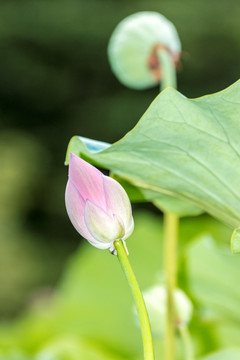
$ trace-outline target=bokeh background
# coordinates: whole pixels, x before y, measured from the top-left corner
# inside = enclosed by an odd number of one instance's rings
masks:
[[[164,0],[132,1],[96,0],[1,0],[0,5],[0,154],[1,161],[0,182],[0,317],[4,321],[18,316],[40,297],[49,297],[58,283],[69,259],[79,246],[81,239],[70,223],[65,211],[64,192],[67,179],[67,168],[63,166],[67,144],[74,134],[109,142],[118,140],[133,127],[158,93],[158,88],[144,91],[129,90],[120,84],[111,72],[106,51],[110,35],[115,27],[124,17],[138,11],[151,10],[160,12],[175,24],[182,42],[183,51],[180,71],[178,75],[178,90],[188,97],[196,97],[221,90],[238,80],[240,72],[240,2],[235,0]],[[155,212],[152,207],[145,207],[149,213]]]

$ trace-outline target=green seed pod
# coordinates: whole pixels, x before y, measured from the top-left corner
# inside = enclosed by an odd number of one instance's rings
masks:
[[[117,25],[110,39],[108,47],[108,55],[111,68],[113,72],[121,83],[128,87],[135,89],[144,89],[154,86],[161,81],[161,70],[157,53],[161,48],[167,50],[171,55],[173,61],[176,65],[180,57],[181,45],[179,37],[174,25],[162,15],[156,12],[139,12],[127,17]]]

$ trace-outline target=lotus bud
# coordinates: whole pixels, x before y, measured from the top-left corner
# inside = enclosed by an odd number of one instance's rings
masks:
[[[155,336],[162,336],[164,335],[166,319],[167,307],[167,296],[166,287],[162,285],[156,285],[143,292],[143,295],[149,316],[152,331]],[[193,306],[191,302],[184,292],[179,289],[175,289],[174,294],[175,305],[176,315],[176,327],[183,327],[187,325],[191,319],[193,310]]]
[[[119,23],[113,32],[108,45],[108,55],[111,68],[113,72],[120,82],[129,87],[135,89],[144,89],[157,85],[161,80],[161,68],[159,63],[158,50],[165,49],[170,53],[173,63],[177,64],[180,56],[181,48],[181,43],[174,25],[162,15],[156,12],[140,12],[129,16]]]
[[[67,184],[65,196],[66,208],[70,219],[76,230],[94,246],[100,249],[107,249],[114,250],[114,241],[122,239],[123,241],[130,236],[134,227],[131,205],[128,197],[125,191],[117,181],[109,177],[104,175],[96,168],[72,153],[71,152],[69,166],[69,179]]]

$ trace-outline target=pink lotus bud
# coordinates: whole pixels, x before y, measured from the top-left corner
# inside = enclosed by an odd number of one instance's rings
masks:
[[[134,227],[131,205],[128,197],[125,191],[119,183],[113,179],[102,174],[98,169],[71,153],[69,165],[69,178],[66,189],[65,198],[67,211],[70,219],[76,230],[94,246],[101,249],[113,248],[113,242],[120,239],[124,240],[130,236]]]

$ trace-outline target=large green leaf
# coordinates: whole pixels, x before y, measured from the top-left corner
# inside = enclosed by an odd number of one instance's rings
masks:
[[[84,144],[79,137],[74,137],[69,145],[66,162],[68,162],[69,151],[72,151],[99,166],[110,170],[117,175],[138,187],[151,190],[169,195],[188,201],[220,219],[234,228],[238,227],[240,223],[240,149],[239,137],[240,131],[240,81],[225,90],[216,94],[195,99],[188,99],[174,89],[169,88],[162,92],[154,101],[133,130],[119,141],[101,151],[92,154]]]

